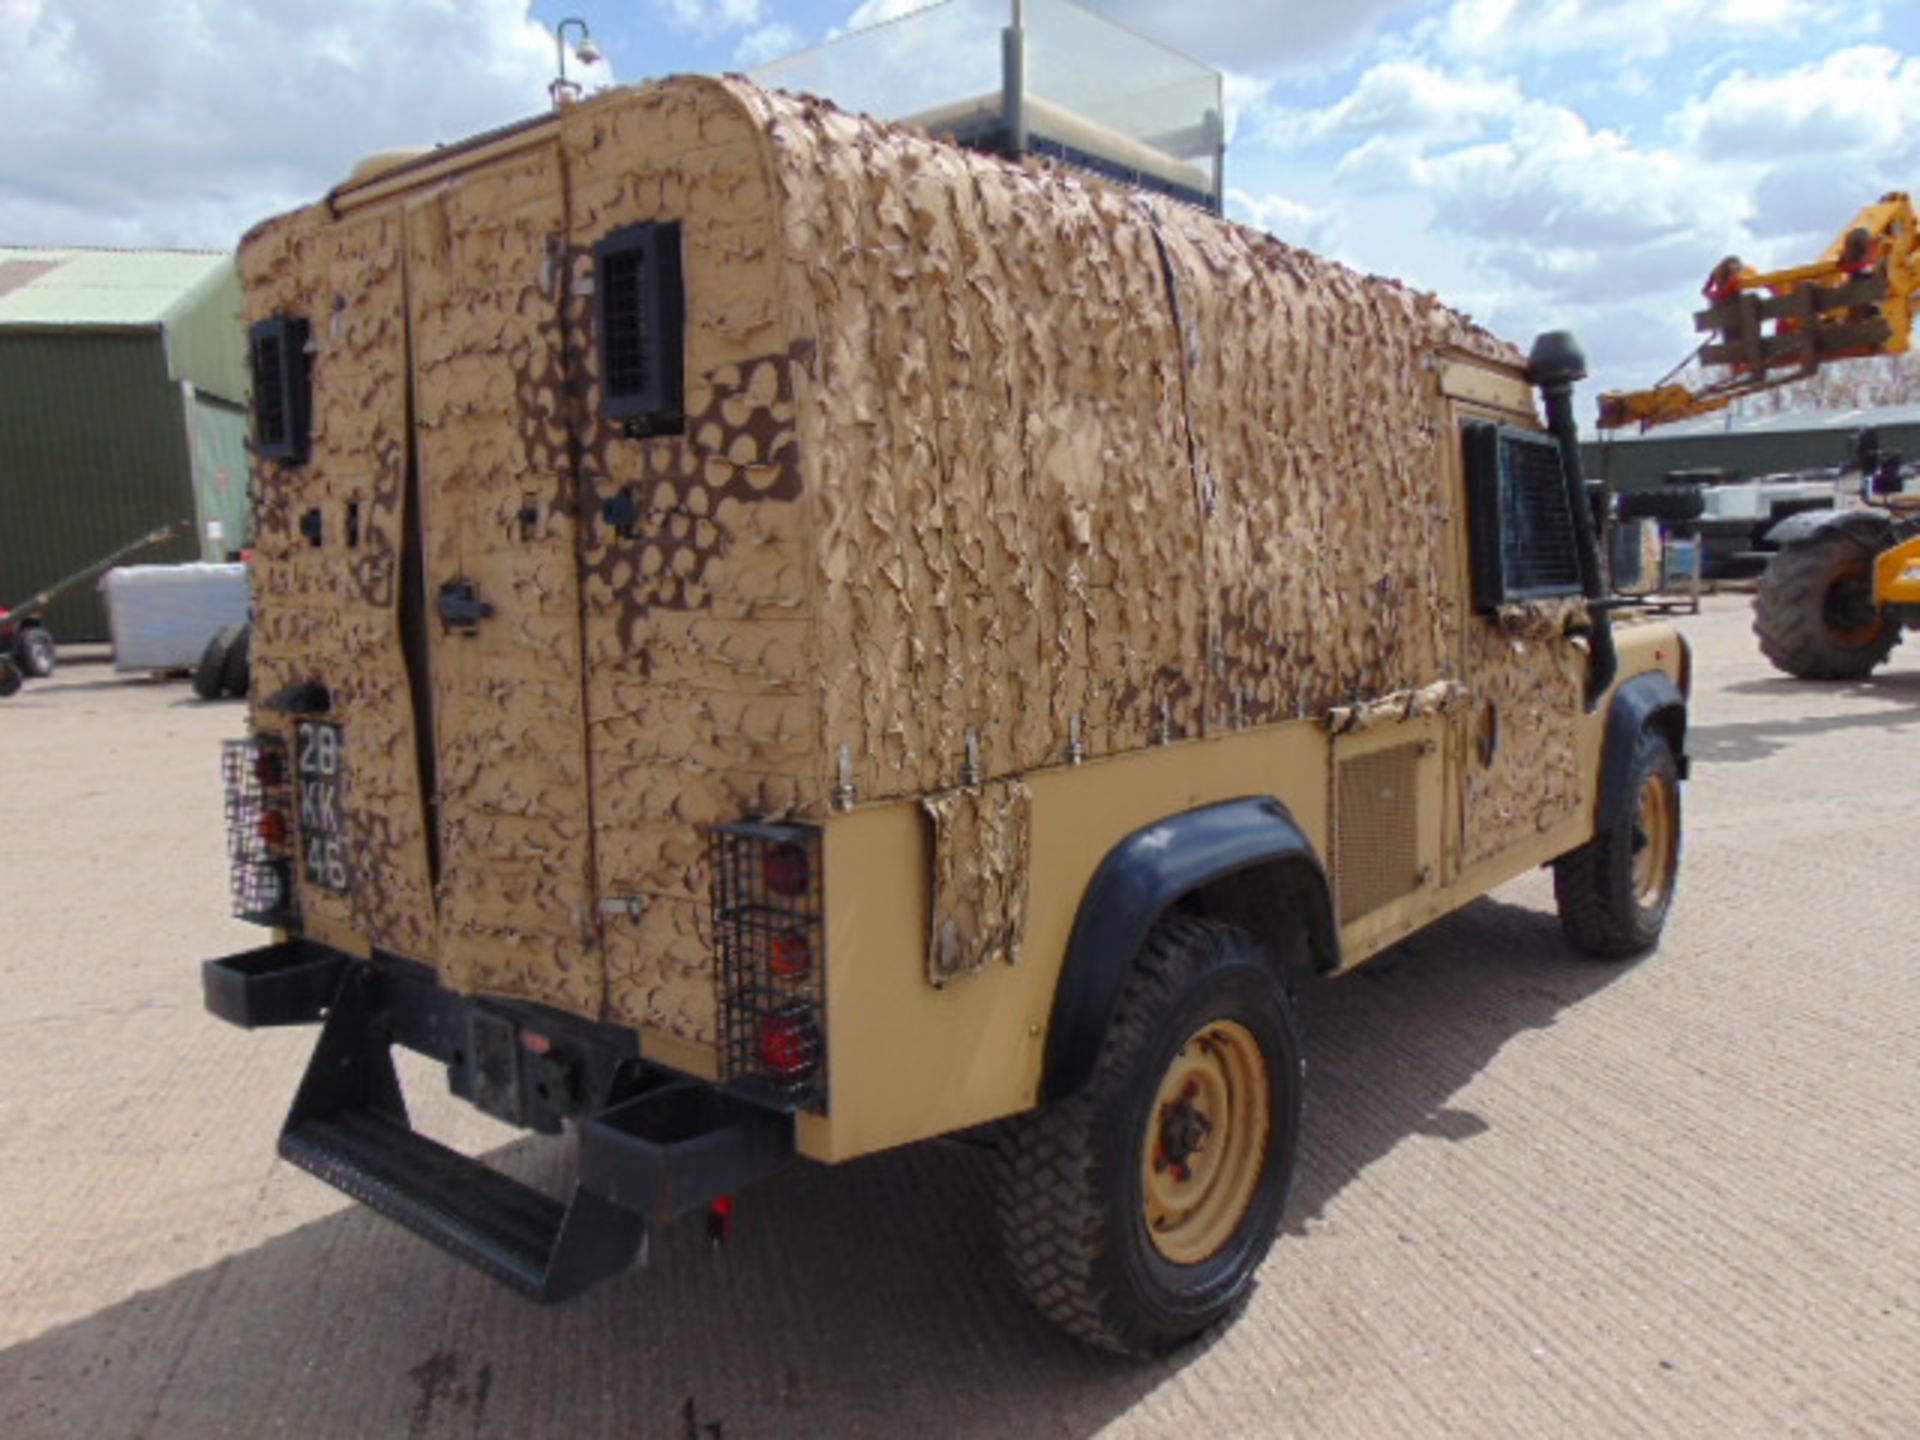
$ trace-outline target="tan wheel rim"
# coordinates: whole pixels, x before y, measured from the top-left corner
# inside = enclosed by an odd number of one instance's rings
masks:
[[[1662,775],[1655,773],[1645,777],[1640,790],[1635,821],[1633,875],[1636,904],[1644,909],[1657,908],[1665,903],[1670,886],[1676,852],[1675,811],[1672,795]]]
[[[1163,1077],[1146,1124],[1142,1163],[1144,1215],[1148,1234],[1159,1253],[1173,1263],[1190,1265],[1209,1260],[1228,1244],[1249,1210],[1263,1170],[1271,1131],[1270,1087],[1266,1060],[1252,1034],[1238,1022],[1215,1021],[1198,1029],[1182,1046]]]

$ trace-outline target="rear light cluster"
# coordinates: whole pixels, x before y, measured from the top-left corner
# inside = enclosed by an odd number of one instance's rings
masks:
[[[285,744],[275,737],[255,737],[224,742],[222,761],[229,854],[235,915],[260,924],[285,925],[293,919],[291,876],[293,850],[291,769]]]
[[[820,831],[803,825],[743,823],[716,825],[711,832],[714,921],[717,954],[723,1079],[785,1107],[824,1110],[827,1096],[824,1016],[825,934],[822,896]]]

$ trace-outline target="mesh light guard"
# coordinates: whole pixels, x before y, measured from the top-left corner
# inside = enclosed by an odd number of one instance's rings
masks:
[[[827,964],[820,831],[810,826],[740,822],[714,826],[709,836],[723,1081],[761,1101],[781,1108],[825,1111],[828,1092],[825,1044],[825,968]],[[770,1024],[784,1037],[783,1052],[793,1067],[786,1075],[771,1068],[763,1055],[762,1038]],[[795,940],[805,943],[811,960],[803,975],[779,974],[776,946],[789,956]],[[778,855],[774,875],[796,893],[783,893],[770,882],[768,857]],[[805,862],[801,882],[794,884],[796,855]]]
[[[295,918],[291,880],[293,810],[290,763],[285,744],[272,736],[223,741],[222,761],[228,845],[234,913],[240,918],[266,925],[287,925]],[[281,829],[278,844],[263,832],[263,818],[275,812],[281,817]]]

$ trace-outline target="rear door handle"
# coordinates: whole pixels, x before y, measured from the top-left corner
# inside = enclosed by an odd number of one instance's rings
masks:
[[[437,609],[444,628],[448,632],[459,630],[471,635],[480,622],[492,616],[494,607],[478,598],[474,584],[470,580],[458,579],[445,582],[438,592]]]

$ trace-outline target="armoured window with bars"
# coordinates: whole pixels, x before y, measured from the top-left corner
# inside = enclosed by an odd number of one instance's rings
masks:
[[[1468,487],[1475,604],[1481,611],[1523,601],[1583,594],[1577,531],[1559,445],[1550,435],[1473,420],[1462,428]]]
[[[680,226],[676,223],[645,222],[613,231],[595,246],[598,345],[603,417],[623,424],[630,433],[650,435],[676,432],[683,423],[683,354],[684,306],[680,257]]]
[[[311,404],[311,373],[307,345],[310,327],[303,317],[277,316],[256,323],[249,331],[249,357],[252,373],[255,451],[260,457],[296,464],[306,460],[309,447]]]

